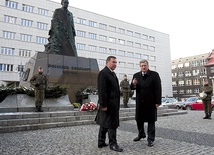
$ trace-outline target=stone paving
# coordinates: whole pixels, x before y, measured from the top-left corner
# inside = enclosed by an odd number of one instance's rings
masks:
[[[133,138],[137,135],[136,125],[135,121],[126,121],[120,122],[120,126],[117,131],[118,144],[125,149],[122,153],[114,152],[107,147],[101,149],[97,148],[97,137],[99,126],[97,125],[87,125],[67,127],[47,129],[43,130],[28,131],[11,133],[4,133],[0,134],[0,154],[3,155],[141,155],[139,154],[146,155],[214,155],[214,116],[212,120],[203,120],[204,115],[203,111],[189,111],[188,114],[167,116],[163,117],[158,117],[158,121],[156,123],[156,138],[154,147],[148,148],[146,138],[138,142],[133,142]]]

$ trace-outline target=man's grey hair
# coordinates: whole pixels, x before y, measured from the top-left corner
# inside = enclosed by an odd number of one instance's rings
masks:
[[[142,59],[139,64],[143,63],[147,63],[147,65],[149,65],[148,61],[146,59]]]

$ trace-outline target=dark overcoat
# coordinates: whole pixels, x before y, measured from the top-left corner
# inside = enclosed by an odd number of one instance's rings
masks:
[[[107,128],[116,129],[119,125],[119,118],[120,98],[120,92],[118,80],[115,74],[107,67],[106,67],[100,71],[98,75],[98,102],[99,106],[96,118],[95,119],[96,123],[105,128]],[[104,107],[107,107],[107,111],[103,111],[100,109]]]
[[[133,77],[132,81],[135,77],[137,80],[137,84],[135,88],[132,82],[131,84],[131,88],[132,90],[136,89],[136,113],[135,117],[136,121],[140,123],[143,122],[153,122],[157,121],[157,111],[156,104],[161,104],[162,89],[161,88],[161,81],[158,73],[154,71],[148,70],[146,74],[143,76],[141,71],[133,75]]]

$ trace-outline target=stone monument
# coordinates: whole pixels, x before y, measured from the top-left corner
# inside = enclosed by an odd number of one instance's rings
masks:
[[[49,32],[50,37],[49,38],[49,43],[45,45],[45,52],[38,52],[25,64],[25,68],[20,82],[20,86],[30,87],[29,81],[32,75],[36,73],[39,66],[43,66],[43,73],[47,75],[48,79],[48,85],[63,85],[68,87],[68,92],[69,98],[71,103],[75,102],[75,94],[81,87],[86,86],[91,86],[95,88],[97,87],[97,77],[99,70],[97,60],[92,58],[78,57],[76,48],[75,43],[75,31],[74,26],[73,17],[72,13],[68,11],[68,0],[62,0],[61,5],[62,3],[62,8],[56,9],[53,15],[53,18],[51,22],[51,28]]]

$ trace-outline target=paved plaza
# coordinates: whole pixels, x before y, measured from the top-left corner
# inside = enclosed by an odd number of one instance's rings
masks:
[[[214,118],[211,120],[207,120],[201,119],[205,116],[203,111],[189,111],[188,114],[167,116],[163,117],[158,117],[158,120],[156,124],[156,138],[154,147],[148,148],[146,138],[138,142],[133,142],[133,138],[137,136],[136,124],[134,120],[120,122],[120,126],[117,131],[118,144],[125,149],[122,153],[114,152],[107,147],[101,149],[97,147],[97,137],[99,126],[97,125],[86,125],[40,130],[29,131],[9,133],[4,133],[0,134],[0,154],[3,155],[124,155],[189,155],[214,155]]]

